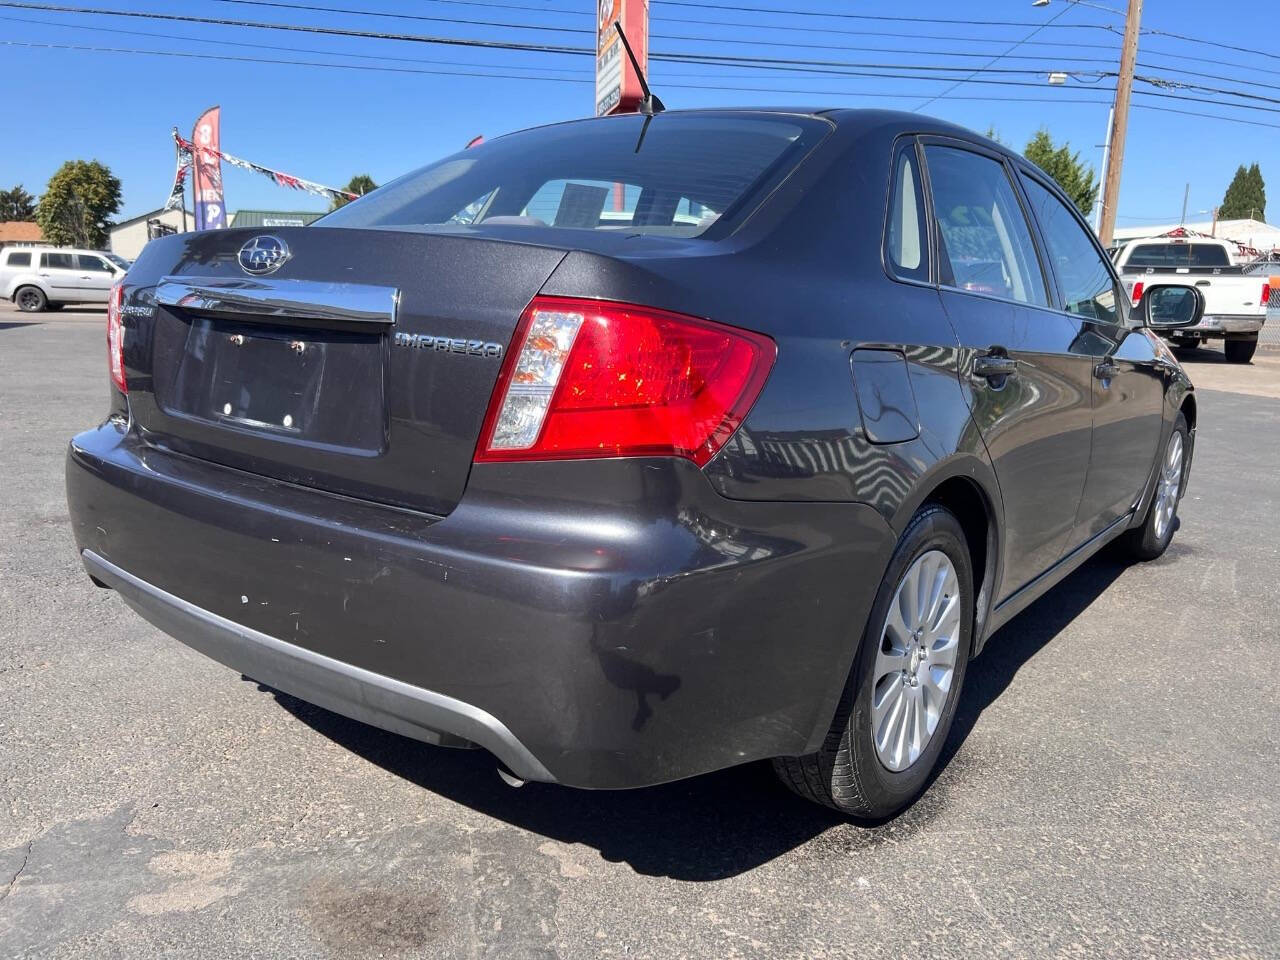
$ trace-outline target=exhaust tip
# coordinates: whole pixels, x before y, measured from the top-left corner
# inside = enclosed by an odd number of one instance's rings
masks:
[[[496,767],[499,777],[509,786],[513,788],[519,788],[525,785],[526,781],[516,776],[512,773],[504,766],[500,764]]]

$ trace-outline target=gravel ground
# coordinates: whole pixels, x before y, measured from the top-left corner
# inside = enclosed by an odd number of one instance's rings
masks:
[[[267,691],[163,636],[85,578],[74,552],[61,481],[65,441],[105,412],[106,369],[102,313],[32,319],[0,311],[0,771],[0,957],[522,957],[1280,956],[1280,717],[1279,712],[1280,364],[1263,356],[1249,368],[1229,368],[1210,350],[1187,362],[1203,385],[1195,469],[1175,543],[1161,561],[1127,569],[1098,557],[1001,632],[971,669],[945,768],[928,794],[904,815],[878,829],[857,828],[789,796],[760,764],[643,791],[588,793],[535,784],[516,791],[501,784],[485,754],[423,747]]]

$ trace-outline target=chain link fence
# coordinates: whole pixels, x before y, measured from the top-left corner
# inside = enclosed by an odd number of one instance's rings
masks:
[[[1268,302],[1267,318],[1259,337],[1259,345],[1273,349],[1280,349],[1280,266],[1279,264],[1270,276],[1270,296]]]

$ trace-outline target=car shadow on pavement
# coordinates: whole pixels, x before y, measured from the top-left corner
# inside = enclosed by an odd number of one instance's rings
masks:
[[[946,805],[944,783],[929,791],[910,808],[889,822],[849,827],[847,819],[788,793],[774,778],[768,763],[754,763],[661,786],[625,791],[584,791],[533,782],[515,790],[500,780],[494,759],[484,751],[436,748],[359,723],[266,687],[284,708],[318,732],[391,773],[474,810],[563,843],[589,845],[611,862],[625,862],[640,874],[692,881],[709,881],[735,876],[768,862],[844,824],[833,845],[844,853],[902,838],[924,828]],[[957,716],[934,778],[943,777],[984,710],[1008,687],[1020,668],[1096,599],[1121,573],[1125,566],[1105,553],[1083,566],[990,639],[984,654],[971,663]]]

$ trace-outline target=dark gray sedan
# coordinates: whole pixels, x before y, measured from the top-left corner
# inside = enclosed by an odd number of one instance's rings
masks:
[[[513,134],[444,158],[302,229],[212,231],[153,240],[112,294],[109,322],[110,416],[70,442],[66,483],[77,544],[89,575],[176,638],[261,682],[354,718],[431,743],[489,749],[505,777],[595,788],[639,787],[768,757],[795,791],[860,818],[892,815],[922,791],[944,745],[970,660],[999,627],[1110,541],[1140,560],[1160,555],[1173,537],[1194,447],[1197,406],[1186,374],[1151,328],[1195,324],[1204,306],[1195,287],[1153,287],[1132,312],[1108,258],[1073,206],[1040,170],[983,137],[919,116],[872,111],[720,110],[577,121]]]

